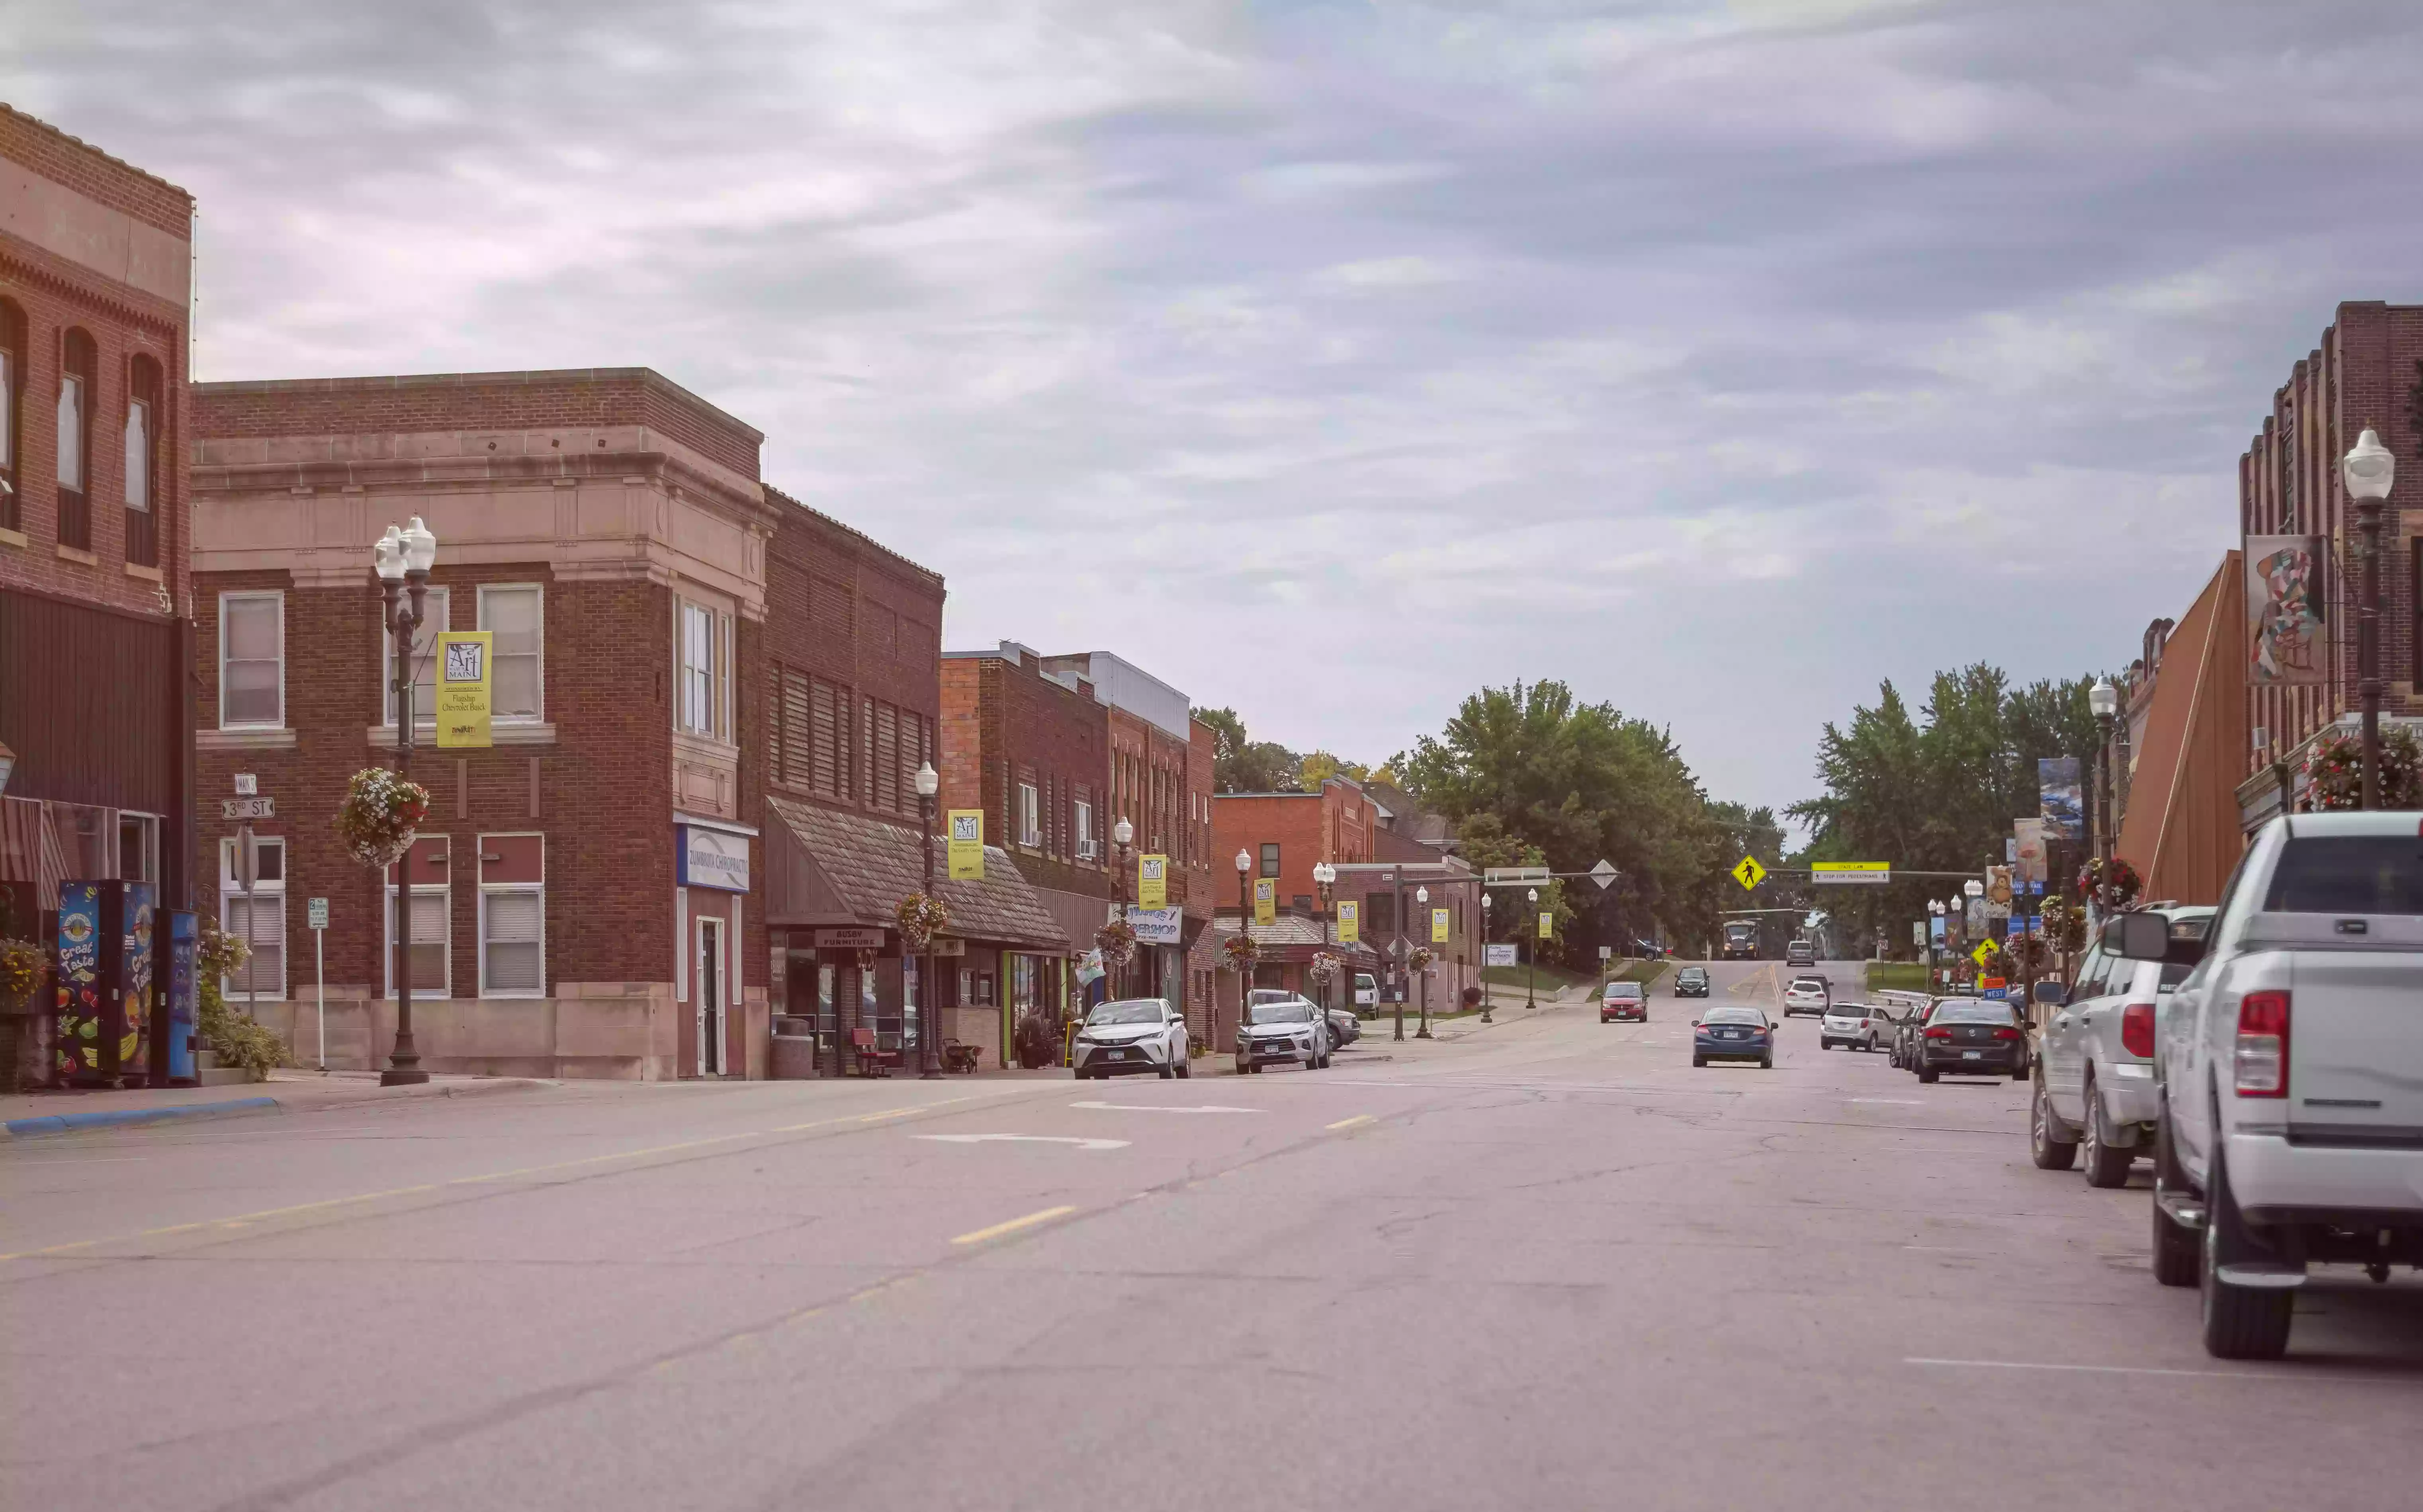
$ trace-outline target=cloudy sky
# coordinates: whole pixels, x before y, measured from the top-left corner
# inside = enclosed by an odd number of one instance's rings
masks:
[[[198,374],[221,378],[649,364],[766,431],[766,478],[948,575],[947,645],[1112,648],[1288,744],[1385,758],[1483,684],[1552,676],[1671,727],[1715,794],[1779,804],[1807,795],[1817,727],[1893,679],[1983,657],[2025,678],[2125,664],[2147,619],[2181,611],[2234,537],[2234,459],[2340,298],[2416,299],[2416,167],[2423,10],[2407,0],[926,0],[768,3],[0,0],[0,97],[193,190],[202,204]]]

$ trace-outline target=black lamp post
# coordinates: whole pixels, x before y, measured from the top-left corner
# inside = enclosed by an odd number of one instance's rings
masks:
[[[395,770],[399,777],[409,779],[415,727],[413,642],[424,619],[425,593],[437,541],[418,516],[401,529],[391,525],[373,548],[373,562],[383,597],[383,623],[393,644],[391,692],[394,699],[398,740]],[[382,1086],[426,1084],[430,1074],[420,1067],[412,1027],[410,848],[399,858],[394,935],[397,1032],[388,1065],[381,1074]]]
[[[2108,861],[2113,843],[2113,788],[2111,755],[2113,732],[2118,703],[2117,690],[2108,679],[2100,678],[2089,690],[2088,702],[2099,734],[2096,765],[2092,843],[2094,855]]]
[[[918,1005],[921,1079],[940,1079],[943,1074],[940,1060],[939,1009],[941,995],[935,976],[932,939],[929,932],[921,950],[918,981]],[[936,801],[940,778],[929,760],[922,764],[913,780],[920,803],[924,897],[934,898],[935,877],[933,848]]]
[[[1481,902],[1482,913],[1482,979],[1483,996],[1481,1017],[1483,1023],[1493,1023],[1494,998],[1492,993],[1493,983],[1486,974],[1488,969],[1487,947],[1492,941],[1491,925],[1493,899],[1484,883],[1481,888]]]
[[[1537,904],[1539,896],[1536,888],[1527,889],[1527,898],[1531,906],[1525,931],[1529,937],[1526,942],[1528,964],[1527,972],[1527,1011],[1536,1009]]]
[[[1338,874],[1334,866],[1325,860],[1318,863],[1312,867],[1311,876],[1316,884],[1322,914],[1330,916],[1334,926],[1333,888]],[[1323,989],[1323,1010],[1330,1008],[1329,989]],[[1343,945],[1341,940],[1338,944],[1342,957]]]
[[[1427,988],[1430,972],[1426,967],[1420,974],[1420,1020],[1416,1038],[1433,1039],[1428,1011]],[[1430,897],[1426,884],[1417,889],[1417,901],[1426,927],[1431,923],[1428,908]]]
[[[1234,860],[1239,881],[1240,917],[1239,928],[1241,938],[1251,940],[1252,915],[1249,875],[1254,859],[1247,850],[1241,848]],[[1246,1004],[1251,984],[1249,968],[1241,962],[1238,968],[1240,986],[1239,992],[1240,1026],[1243,1023]]]
[[[2380,539],[2383,506],[2394,482],[2394,456],[2368,425],[2342,461],[2343,482],[2354,504],[2362,567],[2358,618],[2358,689],[2361,705],[2363,758],[2362,806],[2368,811],[2381,805],[2379,715],[2383,687],[2379,662]]]
[[[1120,881],[1118,921],[1128,923],[1130,865],[1132,858],[1131,845],[1134,831],[1129,819],[1123,816],[1114,825],[1113,836],[1117,853]],[[1117,977],[1105,995],[1123,998],[1132,995],[1132,969],[1134,950],[1132,945],[1129,961],[1117,967]]]

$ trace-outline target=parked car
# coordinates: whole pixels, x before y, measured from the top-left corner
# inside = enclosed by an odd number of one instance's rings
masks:
[[[1354,977],[1354,1007],[1358,1015],[1367,1010],[1376,1011],[1378,1004],[1378,986],[1375,977],[1370,973],[1356,973]]]
[[[2357,1264],[2383,1282],[2394,1265],[2423,1266],[2423,853],[2414,811],[2284,815],[2259,831],[2225,886],[2206,940],[2183,940],[2162,916],[2126,914],[2105,927],[2102,947],[2129,960],[2191,964],[2160,1015],[2156,1062],[2160,1100],[2153,1227],[2155,1274],[2165,1285],[2201,1284],[2203,1345],[2217,1358],[2277,1358],[2290,1338],[2294,1293],[2317,1264]]]
[[[1695,1023],[1693,1066],[1701,1068],[1717,1059],[1753,1060],[1766,1069],[1773,1069],[1774,1026],[1762,1010],[1755,1007],[1726,1005],[1709,1009]]]
[[[1101,1079],[1115,1074],[1156,1073],[1164,1079],[1190,1075],[1188,1029],[1182,1017],[1166,1000],[1155,998],[1112,1000],[1094,1007],[1074,1040],[1072,1053],[1074,1075],[1078,1079]]]
[[[1351,1009],[1332,1007],[1321,1010],[1328,1025],[1330,1044],[1334,1047],[1352,1043],[1360,1037],[1361,1024],[1358,1015]],[[1301,993],[1276,988],[1258,988],[1248,991],[1248,1005],[1295,1000],[1307,1001]]]
[[[1787,966],[1797,967],[1813,966],[1815,963],[1814,944],[1805,939],[1797,939],[1788,943],[1785,957]]]
[[[1623,1019],[1631,1019],[1645,1023],[1649,1016],[1646,992],[1641,983],[1635,981],[1611,981],[1605,984],[1602,996],[1601,1020],[1602,1024]]]
[[[1839,1045],[1873,1052],[1882,1043],[1890,1043],[1896,1026],[1883,1005],[1853,1004],[1829,1004],[1820,1026],[1820,1049],[1830,1049]]]
[[[1803,1013],[1824,1014],[1830,1002],[1830,984],[1826,978],[1815,976],[1801,976],[1794,979],[1786,987],[1782,995],[1783,1012],[1786,1017]]]
[[[2191,968],[2184,963],[2131,961],[2107,950],[2099,941],[2090,945],[2041,1033],[2035,1065],[2029,1135],[2033,1163],[2044,1170],[2069,1170],[2083,1153],[2087,1183],[2098,1187],[2124,1186],[2135,1159],[2152,1156],[2159,1106],[2153,1074],[2159,1012]],[[2174,938],[2200,941],[2213,913],[2210,907],[2170,907],[2145,910],[2166,920]]]
[[[2008,1075],[2018,1081],[2029,1077],[2030,1054],[2025,1030],[2015,1004],[1999,999],[1945,998],[1935,1004],[1907,1055],[1921,1082],[1932,1084],[1942,1075]]]
[[[1329,1064],[1331,1043],[1326,1016],[1314,1004],[1291,993],[1279,999],[1257,1003],[1248,1001],[1238,1033],[1236,1069],[1240,1074],[1259,1073],[1267,1064],[1294,1062],[1313,1070]]]
[[[1707,997],[1710,990],[1710,976],[1703,966],[1691,965],[1683,967],[1676,974],[1673,984],[1673,993],[1676,997]]]
[[[1916,1048],[1928,1019],[1939,1007],[1948,1002],[1985,1001],[1972,995],[1934,996],[1915,1008],[1901,1014],[1896,1020],[1892,1062],[1894,1066],[1914,1073],[1918,1071]]]

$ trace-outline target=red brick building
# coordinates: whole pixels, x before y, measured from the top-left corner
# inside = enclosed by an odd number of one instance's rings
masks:
[[[2414,391],[2423,354],[2423,308],[2368,301],[2343,303],[2317,348],[2295,365],[2240,463],[2240,504],[2243,572],[2259,590],[2278,551],[2277,537],[2320,538],[2311,571],[2319,578],[2321,628],[2306,666],[2276,667],[2257,659],[2242,605],[2226,606],[2238,628],[2217,623],[2217,629],[2249,653],[2237,798],[2242,828],[2250,831],[2278,810],[2282,787],[2273,762],[2295,772],[2320,733],[2335,723],[2356,720],[2358,544],[2352,507],[2339,477],[2340,461],[2368,425],[2399,460],[2394,489],[2383,513],[2379,636],[2384,724],[2423,721],[2416,690],[2423,684],[2423,634],[2418,634],[2416,585],[2423,574],[2423,511],[2406,512],[2423,484],[2423,410]]]
[[[1393,912],[1383,928],[1374,929],[1373,897],[1392,907],[1393,889],[1372,887],[1352,872],[1338,883],[1325,908],[1312,872],[1316,864],[1362,865],[1373,862],[1379,811],[1355,781],[1332,775],[1316,791],[1216,795],[1212,802],[1212,848],[1226,860],[1222,868],[1228,896],[1219,901],[1231,919],[1238,915],[1236,855],[1248,856],[1247,897],[1256,881],[1274,881],[1279,925],[1256,929],[1264,951],[1256,982],[1322,996],[1306,969],[1318,950],[1337,941],[1333,906],[1339,899],[1354,899],[1363,910],[1355,956],[1358,970],[1377,970],[1376,948],[1393,937]],[[1222,1008],[1228,1012],[1235,985],[1232,976],[1223,973]]]
[[[193,202],[188,194],[21,113],[0,106],[0,745],[10,754],[0,785],[0,934],[43,938],[62,879],[150,881],[166,906],[184,907],[192,886],[193,615],[187,528],[186,406]]]

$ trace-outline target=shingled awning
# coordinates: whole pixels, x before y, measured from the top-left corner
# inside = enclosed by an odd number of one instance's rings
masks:
[[[861,815],[768,795],[768,923],[776,927],[848,926],[896,929],[896,905],[924,885],[918,830]],[[948,881],[944,839],[933,836],[937,895],[950,911],[949,936],[1064,954],[1072,948],[1062,928],[1003,850],[986,847],[986,877],[980,881]]]

